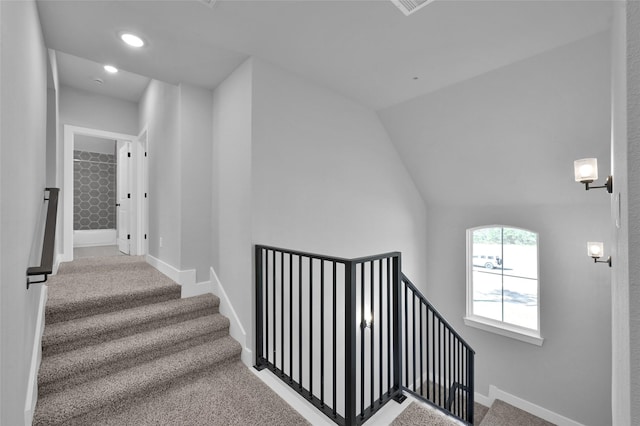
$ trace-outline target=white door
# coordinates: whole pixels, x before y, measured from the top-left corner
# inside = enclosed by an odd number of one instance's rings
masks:
[[[116,195],[117,239],[117,243],[120,251],[126,254],[130,254],[130,222],[129,224],[131,209],[130,178],[130,142],[117,140],[117,186]]]

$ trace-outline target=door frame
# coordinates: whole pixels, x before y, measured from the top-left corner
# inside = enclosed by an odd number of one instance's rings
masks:
[[[117,140],[126,140],[131,142],[132,152],[140,152],[138,137],[134,135],[130,135],[90,128],[68,125],[64,125],[63,170],[62,199],[62,252],[60,256],[61,261],[73,261],[73,215],[74,211],[73,198],[74,189],[73,172],[73,162],[74,140],[76,135],[82,135]],[[131,233],[132,237],[131,246],[132,250],[131,254],[145,254],[138,251],[144,224],[138,227],[138,220],[135,216],[140,216],[137,209],[132,209],[130,220],[132,227]],[[130,175],[135,182],[131,182],[133,205],[139,205],[142,192],[138,189],[142,186],[139,181],[142,177],[142,172],[138,166],[138,161],[132,161]]]

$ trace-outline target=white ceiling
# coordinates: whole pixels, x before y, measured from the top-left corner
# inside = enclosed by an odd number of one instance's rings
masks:
[[[107,96],[123,99],[133,102],[138,102],[150,80],[149,78],[122,70],[115,74],[110,74],[103,69],[104,63],[99,63],[86,59],[60,52],[56,52],[56,59],[60,84],[73,87]],[[94,81],[97,77],[104,82],[100,85]]]
[[[100,63],[111,63],[124,70],[176,84],[182,82],[213,88],[249,56],[253,55],[306,77],[375,109],[388,107],[602,31],[610,26],[612,3],[608,1],[438,0],[407,18],[388,0],[329,1],[218,1],[212,8],[196,0],[170,1],[72,1],[40,0],[38,6],[46,43],[51,48]],[[143,49],[136,51],[118,42],[117,33],[124,30],[136,32],[149,42]]]

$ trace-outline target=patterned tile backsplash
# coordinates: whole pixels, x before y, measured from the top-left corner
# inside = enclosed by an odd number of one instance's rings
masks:
[[[74,150],[74,230],[116,229],[116,155]]]

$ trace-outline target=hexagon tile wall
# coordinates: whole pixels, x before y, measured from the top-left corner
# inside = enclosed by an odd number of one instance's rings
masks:
[[[115,155],[75,150],[74,155],[74,230],[116,229],[116,159]]]

